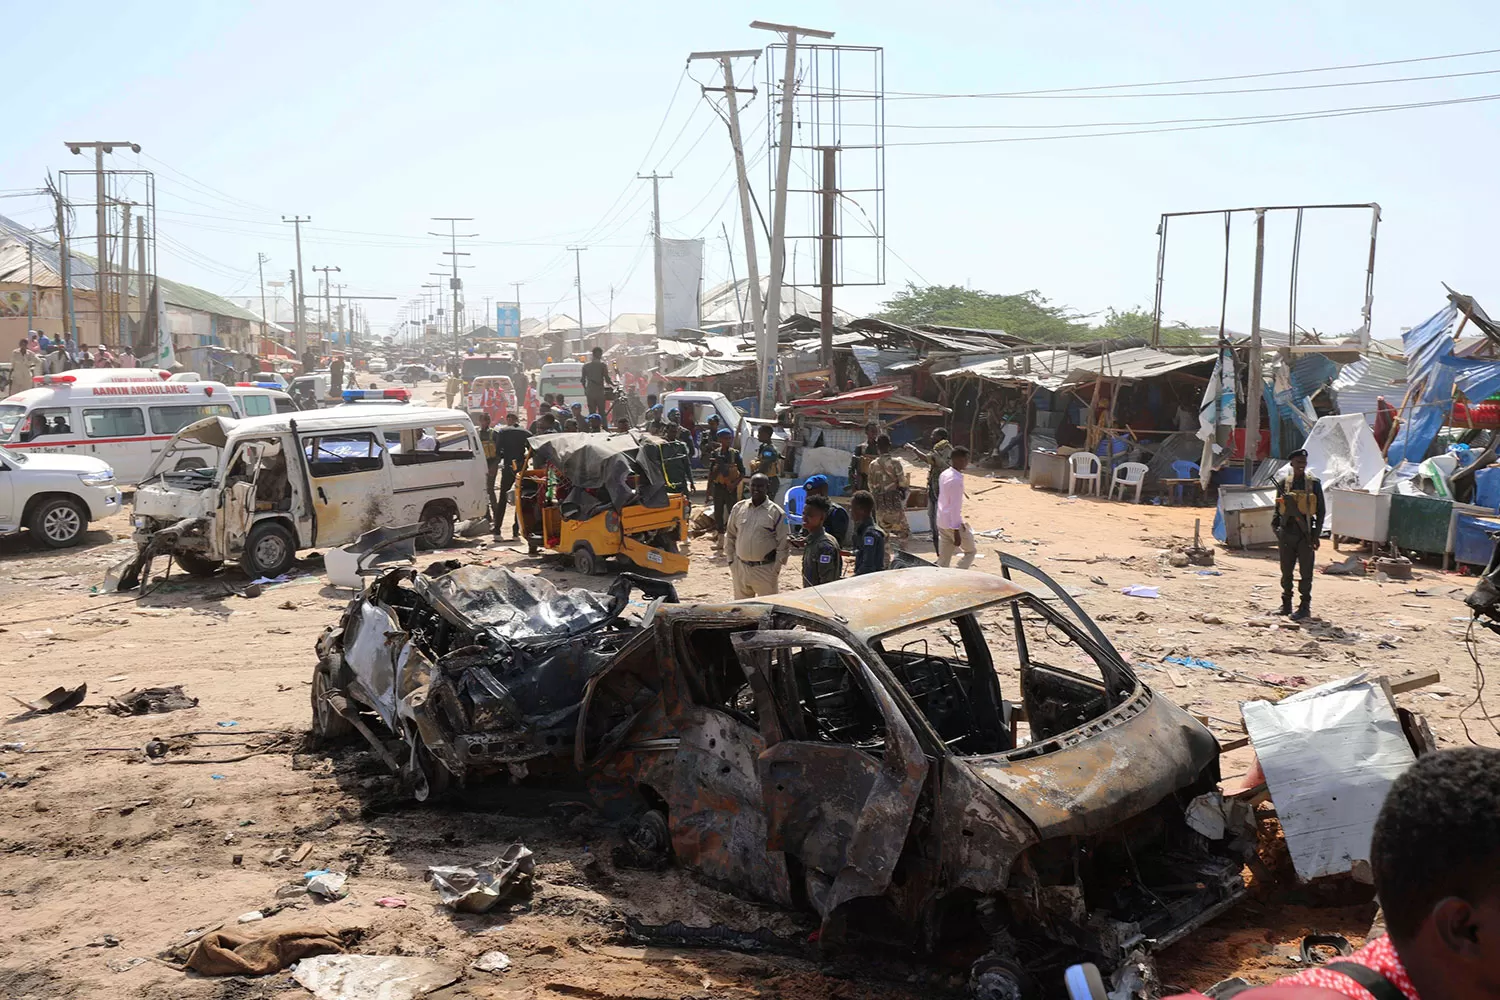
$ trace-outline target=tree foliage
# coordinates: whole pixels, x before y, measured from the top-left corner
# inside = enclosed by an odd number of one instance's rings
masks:
[[[910,283],[882,306],[877,318],[910,326],[929,324],[998,330],[1037,343],[1064,343],[1133,337],[1151,341],[1153,314],[1137,307],[1122,311],[1110,307],[1098,323],[1066,306],[1054,304],[1036,289],[1014,294],[997,294],[955,286],[920,286]],[[1202,342],[1201,331],[1179,323],[1163,324],[1161,335],[1162,345],[1184,345]]]

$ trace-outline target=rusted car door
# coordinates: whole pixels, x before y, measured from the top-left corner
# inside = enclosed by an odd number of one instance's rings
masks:
[[[767,847],[802,863],[808,900],[828,924],[840,906],[853,899],[883,895],[889,887],[931,766],[916,736],[873,671],[840,638],[799,628],[739,633],[733,643],[755,697],[758,721],[767,746],[756,763],[767,820]],[[819,705],[835,698],[860,705],[866,716],[857,728],[864,745],[840,742],[846,735],[821,715]],[[820,674],[825,693],[819,694],[813,672]]]

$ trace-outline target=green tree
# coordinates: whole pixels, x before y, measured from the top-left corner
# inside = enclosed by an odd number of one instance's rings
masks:
[[[910,326],[929,324],[1000,330],[1032,342],[1051,344],[1135,337],[1150,343],[1153,326],[1153,314],[1138,307],[1120,311],[1110,307],[1099,324],[1092,324],[1067,306],[1054,304],[1035,289],[1015,294],[997,294],[955,286],[919,286],[909,283],[882,306],[877,318]],[[1181,323],[1163,324],[1160,343],[1164,346],[1182,346],[1204,342],[1204,332]]]
[[[878,318],[906,325],[931,324],[1002,330],[1014,336],[1041,343],[1056,343],[1088,339],[1092,329],[1066,307],[1054,305],[1034,289],[1013,295],[995,294],[954,286],[917,286],[909,282],[906,287],[884,304]]]

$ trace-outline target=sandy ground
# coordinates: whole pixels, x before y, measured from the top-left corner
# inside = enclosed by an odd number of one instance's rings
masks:
[[[176,576],[143,599],[93,591],[106,567],[129,553],[128,522],[97,524],[82,547],[50,554],[21,537],[0,538],[0,674],[6,692],[32,698],[57,685],[88,682],[86,704],[63,714],[0,722],[0,743],[22,742],[31,753],[0,752],[0,997],[271,997],[295,987],[286,973],[255,981],[187,976],[151,957],[190,934],[275,902],[276,889],[315,867],[350,872],[348,899],[319,905],[305,901],[241,930],[303,925],[360,931],[360,952],[428,956],[463,969],[463,978],[439,997],[927,996],[957,988],[963,971],[860,959],[826,964],[775,955],[631,947],[623,934],[623,918],[767,928],[796,939],[814,926],[805,919],[724,895],[679,870],[649,873],[613,868],[608,855],[615,836],[580,802],[495,789],[436,809],[395,800],[368,753],[313,753],[306,743],[314,640],[350,597],[325,583],[317,560],[302,563],[298,578],[250,600],[233,593],[247,582],[235,572],[205,581]],[[1421,567],[1410,583],[1319,576],[1314,609],[1334,630],[1264,626],[1277,598],[1273,555],[1218,551],[1217,576],[1164,566],[1158,554],[1213,511],[1069,499],[982,474],[970,482],[970,519],[976,530],[1004,529],[1004,541],[983,540],[975,572],[995,570],[997,543],[1055,574],[1103,624],[1149,684],[1232,738],[1239,702],[1367,669],[1394,678],[1438,669],[1442,682],[1397,698],[1428,717],[1443,746],[1466,742],[1458,714],[1475,696],[1475,673],[1462,641],[1469,579]],[[1232,973],[1263,981],[1294,969],[1295,943],[1309,930],[1336,931],[1360,942],[1375,910],[1370,902],[1317,894],[1280,882],[1257,886],[1254,899],[1161,956],[1165,981],[1200,989]],[[529,902],[482,916],[453,915],[421,879],[426,866],[486,860],[518,838],[537,851],[539,886]],[[561,586],[603,585],[568,572],[559,560],[484,539],[459,545],[448,555],[542,573]],[[199,705],[169,714],[121,719],[102,710],[106,698],[135,687],[180,683]],[[684,599],[728,596],[728,570],[696,542],[692,570],[677,583]],[[515,963],[500,975],[466,968],[477,955],[498,948]],[[1467,713],[1474,739],[1495,747],[1500,737],[1478,707]],[[1213,660],[1220,671],[1160,665],[1173,652]],[[150,764],[141,748],[154,737],[185,748]],[[1129,583],[1159,586],[1156,601],[1122,596]],[[1243,773],[1249,758],[1244,750],[1225,757],[1225,777]],[[1494,662],[1500,642],[1484,632],[1478,655]],[[386,896],[405,900],[403,909],[376,905]],[[284,859],[305,844],[309,852],[299,863]]]

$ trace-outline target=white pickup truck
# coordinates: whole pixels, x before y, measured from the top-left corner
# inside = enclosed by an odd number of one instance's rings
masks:
[[[120,512],[122,501],[110,466],[102,460],[88,456],[0,450],[0,534],[15,532],[26,526],[37,542],[49,548],[62,548],[78,544],[90,523]]]

